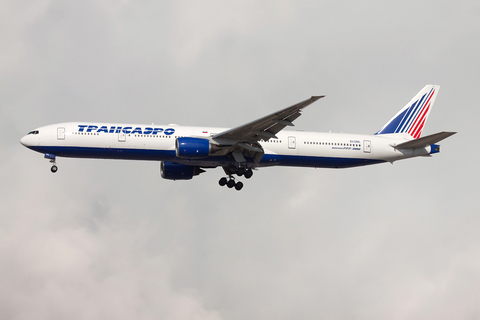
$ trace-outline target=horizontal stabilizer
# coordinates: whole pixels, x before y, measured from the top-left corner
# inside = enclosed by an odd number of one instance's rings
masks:
[[[397,145],[393,145],[391,146],[397,149],[411,149],[424,148],[440,141],[447,138],[452,135],[456,133],[457,132],[441,132],[437,133],[420,138],[406,142]]]

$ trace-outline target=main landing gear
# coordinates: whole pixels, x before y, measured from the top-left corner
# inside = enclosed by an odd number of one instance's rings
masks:
[[[240,180],[236,182],[234,176],[233,178],[232,174],[236,174],[239,176],[243,176],[247,179],[249,179],[253,176],[253,172],[251,168],[245,169],[247,168],[242,167],[238,168],[228,168],[224,167],[224,169],[228,175],[228,180],[226,177],[222,177],[219,181],[219,185],[221,186],[225,186],[225,185],[229,188],[234,188],[239,191],[243,188],[243,184]]]
[[[234,178],[231,176],[230,175],[228,181],[226,177],[222,177],[219,181],[219,185],[221,186],[225,186],[225,184],[228,188],[232,188],[235,187],[235,189],[239,191],[240,190],[243,188],[243,183],[239,181],[237,182],[235,182],[235,178]]]
[[[56,173],[58,170],[58,168],[55,161],[56,158],[55,155],[46,153],[48,154],[45,154],[44,158],[49,159],[50,159],[50,163],[52,164],[51,171],[52,173]]]

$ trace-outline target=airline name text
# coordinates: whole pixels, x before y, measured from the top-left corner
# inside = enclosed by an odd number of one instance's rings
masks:
[[[89,133],[91,132],[102,133],[100,132],[109,133],[118,133],[122,132],[126,134],[137,134],[154,135],[161,134],[170,135],[174,134],[175,130],[176,129],[170,128],[165,129],[161,128],[145,127],[144,128],[140,127],[130,127],[112,126],[108,127],[104,125],[105,126],[89,125],[78,125],[78,132],[85,132]]]

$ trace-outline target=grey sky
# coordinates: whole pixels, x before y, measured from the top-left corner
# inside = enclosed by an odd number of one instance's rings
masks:
[[[473,319],[479,317],[480,276],[479,153],[475,140],[480,112],[476,105],[480,67],[480,4],[476,1],[244,1],[236,3],[221,1],[5,1],[0,2],[0,121],[1,125],[0,278],[0,319],[366,319]],[[366,133],[374,133],[426,84],[442,85],[423,134],[455,130],[460,133],[444,141],[439,155],[362,168],[341,170],[289,168],[261,168],[239,193],[217,185],[222,169],[210,170],[188,182],[162,181],[157,162],[58,159],[59,173],[50,174],[48,160],[20,145],[19,140],[30,129],[62,121],[99,121],[217,126],[237,126],[320,93],[328,96],[307,108],[294,127],[303,130]]]

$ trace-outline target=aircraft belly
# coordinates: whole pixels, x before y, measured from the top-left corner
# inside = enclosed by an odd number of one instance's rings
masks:
[[[386,162],[383,160],[360,158],[331,157],[317,156],[295,156],[283,155],[279,161],[281,166],[311,167],[322,168],[345,168],[362,166]]]
[[[79,147],[73,146],[32,146],[31,149],[41,153],[50,153],[60,157],[88,158],[109,159],[139,160],[162,161],[172,161],[183,164],[207,167],[226,166],[237,164],[234,159],[226,156],[213,156],[203,159],[196,159],[188,160],[175,158],[175,150],[146,149],[124,148]],[[308,167],[329,168],[343,168],[361,166],[384,162],[383,160],[352,158],[348,158],[317,156],[284,155],[272,154],[265,154],[258,165],[251,158],[247,158],[247,163],[255,167],[280,166]]]
[[[33,150],[42,153],[49,153],[54,154],[59,157],[88,158],[107,159],[139,160],[151,160],[155,161],[168,160],[170,161],[175,159],[175,150],[142,149],[130,148],[113,148],[91,147],[60,146],[39,146],[37,147],[29,147]]]

